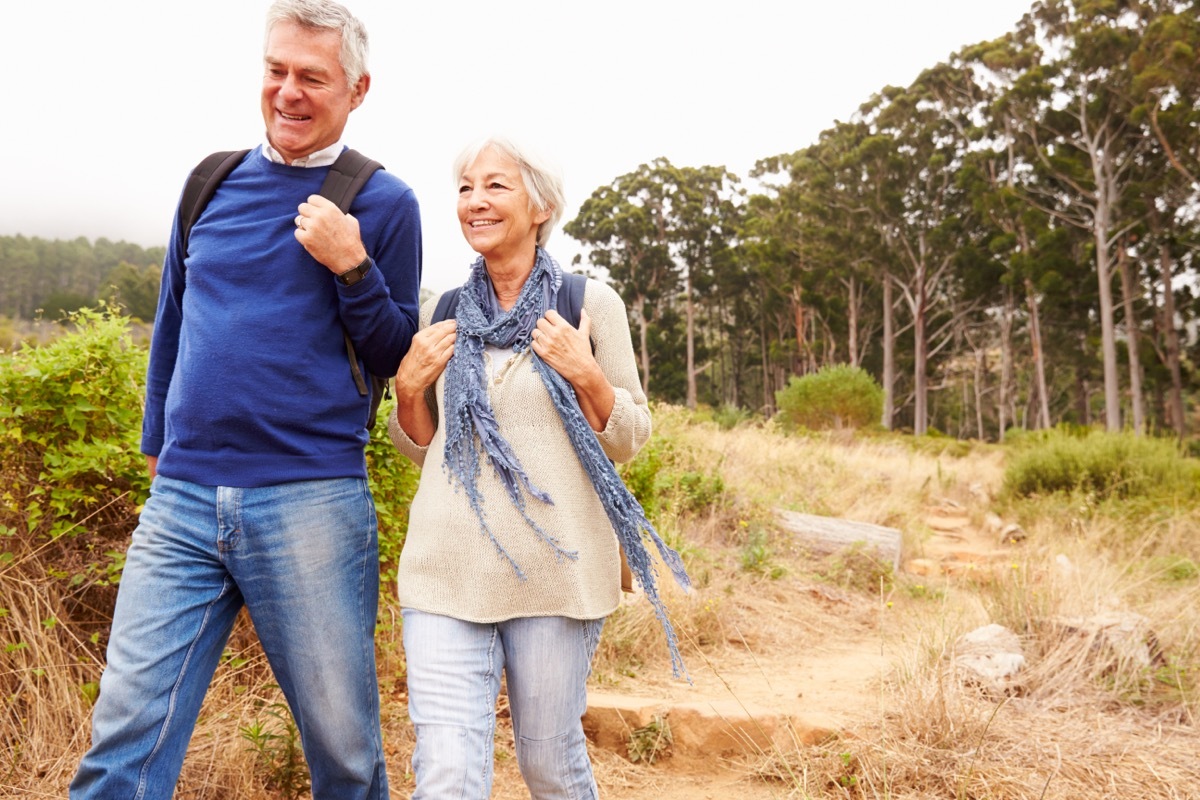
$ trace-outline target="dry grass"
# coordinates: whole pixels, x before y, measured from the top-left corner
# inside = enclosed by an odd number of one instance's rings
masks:
[[[1200,580],[1179,566],[1200,563],[1200,510],[1192,508],[1099,506],[1085,498],[1013,502],[999,499],[1004,453],[984,446],[952,453],[895,438],[783,437],[768,426],[726,429],[690,423],[682,413],[663,408],[656,415],[656,429],[720,472],[735,503],[667,522],[664,533],[682,545],[697,589],[686,596],[664,580],[663,591],[692,671],[755,657],[767,662],[777,647],[804,648],[848,634],[875,637],[894,667],[878,694],[862,698],[858,721],[822,746],[793,744],[736,764],[715,763],[713,781],[741,775],[743,800],[764,796],[807,798],[925,798],[1177,800],[1200,797],[1200,678]],[[88,739],[85,685],[98,679],[98,644],[88,641],[89,621],[69,624],[82,613],[38,576],[47,569],[33,557],[0,570],[0,636],[26,646],[0,654],[0,797],[61,797]],[[965,509],[978,525],[989,511],[1020,522],[1027,536],[1005,561],[972,581],[895,576],[886,586],[834,585],[830,571],[772,525],[771,507],[879,523],[904,530],[906,553],[921,553],[929,531],[924,520],[929,507],[950,501]],[[176,797],[204,800],[283,797],[267,787],[273,774],[239,733],[280,699],[248,624],[241,621],[206,700]],[[661,631],[646,603],[632,599],[608,620],[593,679],[602,688],[671,682]],[[396,608],[384,605],[378,640],[385,741],[394,797],[408,796],[412,733],[405,711],[404,663]],[[959,635],[993,621],[1019,633],[1028,665],[1005,693],[965,684],[949,667]],[[670,776],[671,765],[648,767],[596,750],[596,773],[606,797],[675,800],[703,791]],[[1147,663],[1094,634],[1071,632],[1061,622],[1105,613],[1137,614],[1154,637],[1157,656]],[[512,753],[510,734],[504,723],[499,735],[496,798],[525,797]]]

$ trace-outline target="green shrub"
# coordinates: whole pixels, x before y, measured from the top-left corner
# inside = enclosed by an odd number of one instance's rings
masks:
[[[4,442],[0,450],[0,495],[4,497],[3,529],[28,536],[59,536],[101,529],[123,537],[131,528],[136,511],[148,493],[149,481],[144,457],[139,453],[146,351],[131,342],[127,318],[107,310],[81,310],[69,316],[75,330],[43,346],[21,348],[8,359],[0,372],[0,425]]]
[[[776,397],[779,419],[786,430],[805,429],[809,430],[856,429],[876,424],[882,417],[884,391],[864,369],[847,365],[833,365],[801,377],[793,376],[785,389],[778,391]]]
[[[394,401],[383,401],[366,450],[369,481],[378,517],[381,589],[388,596],[394,594],[397,565],[407,532],[410,506],[420,478],[420,469],[406,457],[397,451],[387,432],[387,419],[394,411]]]
[[[1011,495],[1022,497],[1055,493],[1085,492],[1101,500],[1146,497],[1197,498],[1200,494],[1200,461],[1183,456],[1176,444],[1170,440],[1124,433],[1066,431],[1057,429],[1034,435],[1021,436],[1005,473],[1004,486]]]
[[[626,485],[642,506],[651,522],[658,526],[668,517],[696,512],[725,504],[725,484],[719,473],[710,465],[703,465],[695,455],[672,439],[656,432],[634,460],[617,467]]]

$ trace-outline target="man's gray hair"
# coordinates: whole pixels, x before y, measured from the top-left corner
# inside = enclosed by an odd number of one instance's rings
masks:
[[[549,210],[551,216],[538,227],[537,245],[544,247],[552,232],[564,213],[565,198],[562,173],[560,169],[528,146],[502,135],[492,135],[480,139],[464,148],[453,163],[453,181],[458,182],[465,171],[483,151],[490,147],[516,162],[529,197],[532,209],[539,212]]]
[[[353,88],[362,76],[368,72],[368,36],[364,25],[343,6],[332,0],[276,0],[268,10],[266,20],[266,40],[275,24],[286,20],[307,28],[331,30],[341,34],[341,49],[339,61],[346,76],[349,86]]]

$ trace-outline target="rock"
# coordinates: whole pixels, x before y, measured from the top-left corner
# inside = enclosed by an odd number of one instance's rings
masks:
[[[1015,544],[1025,540],[1028,536],[1023,529],[1018,525],[1014,523],[1009,523],[1000,530],[999,539],[999,543],[1003,545]]]
[[[1120,664],[1131,664],[1141,668],[1164,665],[1166,661],[1159,642],[1149,620],[1140,614],[1126,611],[1111,611],[1088,617],[1058,617],[1051,620],[1051,625],[1062,635],[1080,638],[1096,661],[1106,660],[1110,663],[1103,666],[1116,666]]]
[[[976,629],[959,637],[955,644],[952,665],[956,675],[961,681],[1006,694],[1014,689],[1016,675],[1025,667],[1025,658],[1020,641],[1016,634],[1003,626],[994,623]]]

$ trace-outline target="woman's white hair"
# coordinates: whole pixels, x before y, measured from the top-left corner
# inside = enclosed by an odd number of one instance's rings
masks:
[[[368,70],[367,63],[369,50],[367,33],[364,25],[343,6],[332,0],[276,0],[268,10],[266,18],[266,33],[265,40],[269,40],[271,31],[278,22],[289,21],[307,28],[337,31],[341,36],[341,46],[339,62],[343,69],[349,86],[353,88]]]
[[[490,135],[477,140],[463,149],[453,163],[453,181],[459,181],[466,170],[485,149],[492,148],[517,163],[530,200],[531,209],[540,212],[550,210],[550,217],[538,226],[537,245],[543,247],[562,216],[565,199],[561,169],[529,146],[504,135]]]

